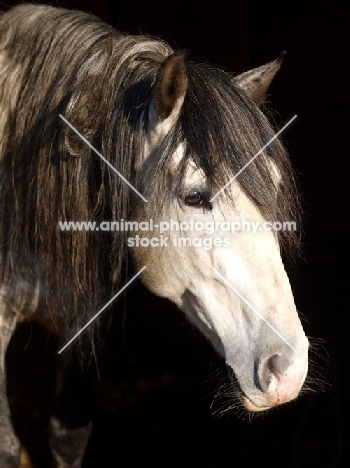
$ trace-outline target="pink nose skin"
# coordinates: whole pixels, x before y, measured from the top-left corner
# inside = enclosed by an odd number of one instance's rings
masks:
[[[297,397],[304,382],[307,372],[307,362],[302,366],[300,366],[300,361],[290,366],[283,375],[275,372],[271,372],[269,384],[265,392],[251,396],[243,395],[243,404],[248,411],[256,412],[263,411],[292,400]]]

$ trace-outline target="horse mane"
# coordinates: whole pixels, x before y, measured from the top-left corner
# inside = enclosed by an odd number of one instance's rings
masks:
[[[83,312],[93,314],[104,283],[111,286],[118,284],[126,254],[126,233],[114,232],[112,238],[108,233],[60,232],[58,226],[60,220],[103,220],[127,218],[129,207],[129,190],[121,179],[108,171],[105,163],[60,120],[59,114],[63,115],[131,181],[133,170],[132,155],[138,142],[134,120],[136,107],[140,116],[144,104],[150,97],[152,83],[162,60],[173,51],[169,47],[148,37],[124,36],[92,15],[45,6],[23,5],[12,10],[0,18],[0,54],[2,65],[0,73],[0,120],[4,129],[0,137],[0,211],[3,224],[0,236],[2,263],[1,276],[3,281],[10,281],[14,275],[21,275],[22,264],[30,264],[34,277],[43,279],[49,287],[46,292],[47,307],[61,307],[68,317],[83,323],[86,319]],[[75,303],[75,310],[80,309],[79,315],[72,310],[72,297]]]
[[[68,323],[75,323],[79,327],[96,312],[96,306],[115,291],[122,277],[127,258],[126,232],[60,232],[57,222],[67,220],[95,221],[126,219],[133,214],[129,188],[105,164],[59,117],[60,113],[130,181],[135,181],[134,159],[146,131],[148,110],[153,94],[153,86],[160,64],[173,52],[169,45],[145,36],[123,35],[90,14],[45,6],[21,5],[0,16],[0,122],[2,129],[0,136],[0,217],[4,222],[0,231],[1,263],[0,280],[7,283],[22,275],[40,279],[46,286],[45,299],[47,307],[60,309],[66,316]],[[232,75],[207,64],[187,61],[188,91],[178,120],[158,149],[159,157],[155,180],[159,179],[179,142],[186,141],[186,152],[172,190],[166,195],[171,198],[181,190],[183,171],[191,158],[204,172],[211,189],[219,188],[247,162],[274,134],[265,116],[241,90],[232,84]],[[243,172],[239,179],[240,184],[268,220],[298,219],[299,207],[291,165],[282,144],[275,140],[266,150],[281,174],[282,182],[277,204],[272,176],[264,158],[259,158]],[[282,233],[281,241],[284,246],[297,245],[297,239],[292,232]],[[164,196],[162,184],[155,184],[151,187],[160,203],[155,209],[160,208]]]

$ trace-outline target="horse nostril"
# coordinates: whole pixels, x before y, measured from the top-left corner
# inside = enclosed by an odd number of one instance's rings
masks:
[[[282,356],[275,354],[266,360],[264,364],[263,363],[263,368],[260,375],[260,385],[263,391],[267,391],[270,384],[271,378],[272,375],[283,374],[284,370],[287,366],[287,359]]]
[[[276,355],[273,355],[273,356],[269,358],[266,364],[271,374],[272,373],[280,373],[278,369],[279,361],[280,356]]]

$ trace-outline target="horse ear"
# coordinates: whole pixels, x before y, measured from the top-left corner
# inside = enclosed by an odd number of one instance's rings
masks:
[[[188,54],[186,51],[178,51],[165,59],[160,68],[157,75],[154,88],[154,103],[159,119],[162,121],[168,118],[172,114],[177,115],[179,112],[183,103],[186,93],[188,84],[185,59]]]
[[[282,52],[275,60],[264,65],[241,74],[234,78],[233,82],[241,87],[251,99],[256,102],[256,104],[260,105],[266,102],[266,93],[275,75],[280,68],[283,59],[286,52]]]

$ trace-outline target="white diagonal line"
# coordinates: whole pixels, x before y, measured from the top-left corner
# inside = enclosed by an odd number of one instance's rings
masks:
[[[72,339],[68,341],[68,343],[57,353],[59,354],[67,348],[84,330],[102,313],[117,297],[119,295],[143,272],[147,267],[148,266],[144,266],[125,286],[121,288],[115,296],[106,304],[100,309],[101,310],[83,326],[76,335],[74,335]]]
[[[109,161],[90,144],[88,140],[87,140],[76,130],[74,126],[70,123],[60,114],[59,115],[59,116],[77,135],[96,153],[124,182],[145,202],[147,203],[149,201],[131,184],[129,182],[113,165],[109,163]]]
[[[276,134],[270,139],[268,143],[259,150],[240,170],[210,199],[210,203],[211,202],[230,185],[248,166],[267,148],[285,129],[286,128],[294,121],[297,116],[298,115],[294,115]]]
[[[236,289],[218,272],[214,267],[210,266],[215,273],[224,281],[226,285],[234,291],[251,309],[269,326],[296,354],[297,350],[279,333],[277,329],[270,324],[270,322],[265,319],[262,314],[253,307]]]

